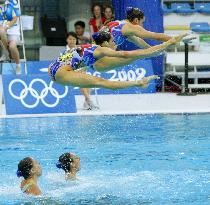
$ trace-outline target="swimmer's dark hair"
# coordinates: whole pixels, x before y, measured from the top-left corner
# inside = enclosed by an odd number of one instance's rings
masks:
[[[127,7],[126,9],[126,13],[127,17],[126,17],[131,23],[135,18],[139,18],[137,19],[140,20],[144,18],[144,14],[140,9],[131,7]]]
[[[23,159],[19,162],[18,166],[17,175],[19,177],[23,177],[24,179],[28,179],[30,177],[32,166],[33,168],[33,162],[31,158],[29,157],[27,157]]]
[[[79,26],[83,28],[85,28],[85,22],[81,21],[77,21],[74,25],[74,27]]]
[[[110,32],[104,31],[99,31],[101,32],[97,32],[92,35],[93,39],[97,45],[101,45],[102,44],[106,41],[108,42],[109,40],[110,42],[111,36]]]
[[[66,36],[66,38],[67,40],[69,36],[71,36],[75,38],[76,40],[76,44],[78,44],[78,38],[76,33],[74,32],[68,32]]]
[[[71,171],[71,164],[73,161],[71,157],[70,153],[66,153],[62,154],[59,158],[60,167],[66,172],[66,173]]]

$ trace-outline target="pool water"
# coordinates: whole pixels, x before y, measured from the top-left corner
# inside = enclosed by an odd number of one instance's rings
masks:
[[[102,116],[80,117],[35,118],[25,119],[0,119],[0,178],[1,182],[0,191],[0,205],[90,205],[136,205],[165,205],[175,204],[180,205],[210,205],[210,114],[202,115],[156,115],[134,116]],[[43,193],[42,197],[29,197],[21,193],[19,186],[21,179],[16,178],[17,163],[26,156],[31,156],[39,160],[43,168],[43,174],[39,181]],[[76,153],[81,157],[81,170],[78,175],[78,180],[73,182],[65,182],[63,170],[59,170],[54,166],[60,154],[70,151]]]

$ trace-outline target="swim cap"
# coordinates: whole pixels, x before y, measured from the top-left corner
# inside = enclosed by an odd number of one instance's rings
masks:
[[[127,15],[130,11],[131,13],[133,9],[133,7],[127,7],[126,10]]]
[[[109,41],[111,39],[111,35],[110,32],[104,31],[99,31],[101,32],[97,32],[92,35],[93,39],[97,45],[100,45],[106,41]]]
[[[56,163],[56,167],[60,169],[62,169],[66,172],[70,171],[71,169],[71,164],[73,161],[71,158],[70,153],[66,153],[62,154],[59,158],[59,161]]]
[[[138,8],[131,7],[127,7],[126,9],[126,13],[127,17],[126,18],[130,21],[132,21],[136,18],[140,19],[139,20],[143,18],[144,18],[144,13]]]
[[[23,159],[19,162],[18,167],[18,171],[16,173],[18,177],[24,177],[24,179],[25,179],[29,178],[31,174],[31,170],[33,166],[33,161],[31,157],[27,157]]]
[[[61,161],[60,163],[59,160],[56,164],[56,167],[59,169],[63,168],[62,167]]]
[[[23,176],[21,171],[19,170],[17,170],[16,174],[18,178],[22,177]]]

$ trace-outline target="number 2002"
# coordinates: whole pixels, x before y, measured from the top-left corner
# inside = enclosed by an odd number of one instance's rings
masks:
[[[145,77],[146,73],[146,70],[143,68],[138,68],[135,70],[112,70],[105,73],[112,76],[109,77],[109,80],[114,81],[133,81],[140,80]],[[101,73],[96,71],[91,75],[101,77]],[[88,74],[90,74],[89,72]]]

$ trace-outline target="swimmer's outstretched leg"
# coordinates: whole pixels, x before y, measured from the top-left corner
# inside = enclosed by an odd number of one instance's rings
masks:
[[[154,75],[154,76],[147,77],[139,81],[122,81],[124,82],[111,81],[107,80],[97,77],[78,72],[73,71],[69,71],[63,70],[62,69],[58,71],[56,75],[56,82],[60,83],[60,84],[73,86],[83,88],[97,88],[116,89],[120,89],[132,87],[142,87],[144,88],[148,86],[149,82],[155,79],[159,79],[159,77]]]
[[[145,77],[141,80],[139,81],[140,85],[139,87],[146,88],[147,88],[150,82],[150,81],[155,80],[161,79],[160,78],[160,77],[156,75],[152,75],[152,76]]]

